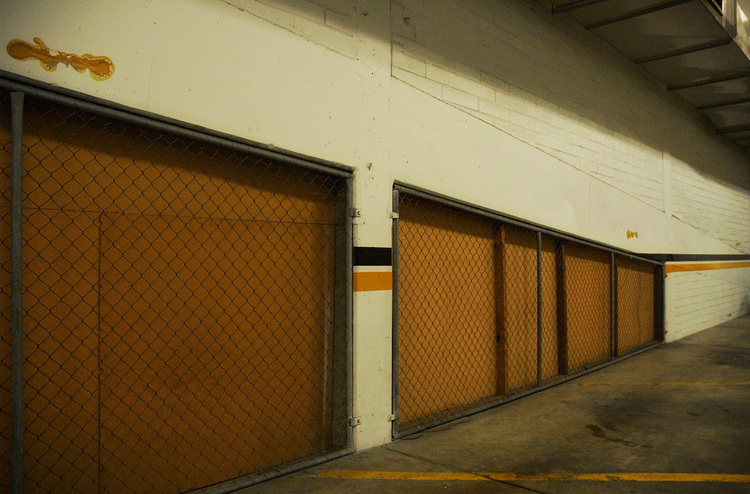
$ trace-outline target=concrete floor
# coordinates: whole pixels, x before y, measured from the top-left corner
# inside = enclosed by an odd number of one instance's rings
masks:
[[[436,429],[239,491],[245,494],[316,493],[643,493],[750,493],[750,316],[745,316],[668,345],[662,346],[576,380]],[[622,474],[597,480],[580,479],[580,475],[600,473]],[[684,477],[660,478],[655,474],[692,474]],[[566,479],[552,478],[552,474],[565,474]],[[331,478],[336,475],[350,478]]]

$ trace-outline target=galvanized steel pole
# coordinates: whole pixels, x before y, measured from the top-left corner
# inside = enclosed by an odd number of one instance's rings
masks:
[[[400,198],[398,190],[393,190],[392,195],[392,215],[393,219],[392,228],[392,275],[393,279],[392,284],[392,437],[397,436],[399,425],[398,409],[399,388],[398,383],[399,361],[399,330],[398,326],[399,318],[399,288],[398,281],[399,263],[398,240],[399,216],[399,208]]]
[[[22,279],[22,179],[23,171],[22,166],[23,108],[24,92],[11,92],[11,134],[12,150],[11,173],[11,367],[12,413],[11,462],[11,494],[21,494],[23,489],[23,372]]]
[[[345,221],[345,237],[346,289],[346,309],[345,313],[346,323],[346,373],[347,401],[346,406],[347,428],[347,449],[354,451],[354,432],[348,422],[348,417],[354,416],[354,382],[353,378],[354,368],[353,311],[353,219],[351,215],[354,202],[354,181],[350,176],[346,181],[346,193],[347,213]]]

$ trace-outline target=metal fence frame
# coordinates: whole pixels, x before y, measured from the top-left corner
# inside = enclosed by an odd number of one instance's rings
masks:
[[[664,263],[603,244],[584,239],[448,197],[444,195],[400,182],[395,182],[393,192],[393,234],[392,238],[393,268],[392,364],[392,438],[398,439],[460,419],[498,406],[578,378],[659,346],[664,343]],[[401,194],[420,199],[497,222],[520,227],[536,234],[537,259],[537,386],[515,394],[503,396],[472,408],[461,410],[447,416],[404,430],[399,429],[399,282],[399,239],[398,235],[399,219],[399,203]],[[542,329],[542,268],[541,257],[542,234],[558,240],[595,248],[610,253],[610,355],[607,361],[562,377],[554,381],[543,384],[541,377]],[[655,342],[621,355],[617,351],[617,308],[616,256],[620,256],[654,265],[654,320]]]
[[[91,113],[123,122],[252,155],[273,160],[287,166],[298,167],[343,179],[345,183],[344,197],[345,209],[343,252],[345,277],[344,326],[345,333],[346,417],[353,417],[353,279],[353,224],[350,212],[353,205],[353,168],[321,160],[314,160],[264,148],[250,141],[234,138],[185,123],[163,118],[149,113],[130,109],[88,96],[29,80],[0,71],[0,89],[9,92],[11,102],[11,144],[12,148],[11,177],[11,376],[12,381],[11,494],[22,494],[24,478],[23,463],[24,450],[23,443],[23,362],[22,249],[22,242],[23,110],[23,102],[26,95],[74,109]],[[347,419],[345,447],[336,451],[329,451],[191,491],[210,494],[231,492],[347,455],[355,452],[353,430]]]

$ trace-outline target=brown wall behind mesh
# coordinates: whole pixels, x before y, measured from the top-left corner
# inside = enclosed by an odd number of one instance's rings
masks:
[[[656,337],[654,326],[654,265],[623,257],[617,256],[617,353],[621,355],[655,341]]]
[[[496,394],[496,337],[494,283],[494,225],[486,220],[450,209],[437,207],[431,203],[410,198],[401,203],[399,227],[399,370],[400,422],[406,424],[447,410],[464,408]]]
[[[502,366],[498,394],[502,395],[521,389],[535,386],[537,382],[537,234],[529,230],[504,225],[499,228],[497,239],[499,265],[497,289],[498,297],[499,360]],[[558,375],[556,261],[554,240],[543,236],[542,254],[542,380]]]
[[[399,431],[434,422],[502,397],[528,390],[612,359],[611,252],[541,234],[541,304],[538,308],[538,232],[502,223],[403,193],[399,200],[398,247],[398,316],[398,387]],[[654,268],[650,264],[619,256],[615,281],[620,280],[617,295],[618,352],[624,353],[654,342]],[[540,309],[543,324],[537,326]]]
[[[24,139],[24,292],[25,460],[26,492],[93,492],[101,483],[101,492],[178,493],[321,452],[331,447],[334,354],[334,212],[344,187],[326,175],[282,168],[275,163],[164,135],[27,99]],[[3,490],[9,486],[9,283],[5,282],[0,297],[0,347],[2,390],[0,477]],[[0,230],[9,238],[9,108],[0,97],[0,194]],[[9,278],[9,244],[0,249],[0,282]]]
[[[566,346],[568,369],[570,373],[587,366],[605,361],[610,355],[611,338],[610,299],[610,254],[591,247],[567,242],[564,246],[565,277],[564,283],[566,320],[565,324],[567,340]]]

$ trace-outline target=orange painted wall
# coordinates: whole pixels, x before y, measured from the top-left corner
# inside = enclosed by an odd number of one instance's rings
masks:
[[[496,394],[496,337],[494,283],[494,225],[486,220],[410,198],[401,204],[399,226],[399,404],[401,425],[407,427],[409,423],[449,409],[465,408]]]
[[[610,253],[573,243],[565,243],[565,288],[567,307],[567,349],[569,372],[603,361],[609,357],[611,341],[610,332]]]
[[[623,354],[642,346],[655,341],[654,318],[654,267],[649,264],[622,257],[617,257],[617,281],[618,285],[617,300],[617,338],[618,354]]]
[[[90,119],[28,99],[25,117],[24,235],[25,425],[27,491],[93,491],[101,480],[102,492],[176,493],[245,474],[322,451],[331,444],[331,358],[334,240],[332,183],[323,175],[278,173],[276,164],[101,119]],[[9,231],[9,165],[8,105],[0,106],[0,194],[0,230]],[[3,378],[0,455],[0,478],[7,484],[9,468],[9,388]],[[5,282],[0,296],[1,376],[9,375],[9,286]],[[0,279],[9,277],[9,248],[0,250]]]

